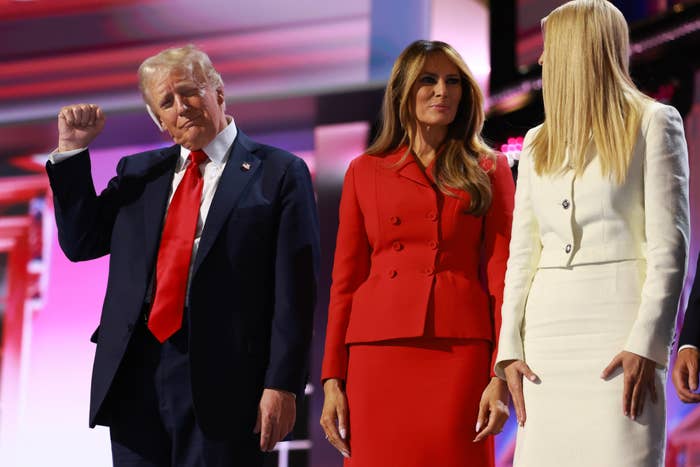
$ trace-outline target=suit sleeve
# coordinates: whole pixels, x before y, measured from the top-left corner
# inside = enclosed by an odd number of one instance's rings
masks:
[[[348,352],[345,343],[346,332],[350,318],[353,294],[369,275],[370,267],[370,246],[364,223],[364,218],[358,202],[355,181],[355,162],[353,162],[346,173],[339,208],[339,221],[332,278],[322,373],[322,379],[337,378],[344,380],[346,376],[348,360]]]
[[[125,164],[124,158],[118,163],[117,176],[113,178],[103,192],[97,196],[92,179],[89,152],[86,150],[59,163],[47,162],[46,168],[53,194],[55,214],[58,232],[59,243],[67,258],[72,261],[84,261],[107,255],[110,250],[111,234],[118,208],[119,180]]]
[[[679,348],[686,345],[700,347],[700,256],[699,254],[694,278],[690,295],[688,299],[687,307],[684,315],[683,322],[678,344]]]
[[[271,328],[270,357],[265,376],[265,387],[289,391],[301,398],[307,380],[309,351],[313,324],[313,315],[316,299],[320,250],[319,225],[315,198],[310,175],[305,163],[300,159],[295,159],[287,169],[283,179],[280,194],[280,214],[276,241],[274,307]]]
[[[644,195],[646,246],[646,277],[642,287],[642,295],[638,313],[624,349],[652,360],[661,366],[667,366],[670,348],[672,341],[679,299],[686,270],[689,239],[688,156],[681,117],[674,107],[663,106],[654,112],[645,135],[644,172]]]
[[[494,337],[493,338],[494,346],[492,352],[491,368],[494,368],[498,351],[498,339],[501,326],[501,311],[503,300],[503,290],[511,236],[511,227],[513,215],[514,189],[515,189],[511,172],[505,157],[499,155],[496,164],[496,168],[492,176],[492,202],[488,212],[485,217],[484,242],[487,287],[490,297]]]
[[[531,283],[537,268],[542,248],[538,224],[533,208],[530,179],[533,168],[529,143],[533,134],[533,129],[526,135],[519,163],[510,246],[510,253],[507,264],[501,312],[502,320],[498,344],[498,349],[494,373],[501,378],[505,377],[500,363],[509,360],[518,359],[523,360],[524,356],[521,332],[521,328]]]

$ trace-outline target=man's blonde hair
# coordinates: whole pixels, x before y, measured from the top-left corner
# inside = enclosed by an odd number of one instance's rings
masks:
[[[191,76],[203,88],[210,85],[215,90],[223,89],[223,80],[214,67],[208,55],[192,44],[181,47],[175,47],[164,50],[155,55],[150,57],[143,61],[138,70],[139,87],[146,103],[152,104],[149,93],[149,85],[155,77],[165,72],[181,71]]]
[[[542,20],[544,39],[543,72],[544,123],[532,142],[535,169],[538,174],[554,174],[565,170],[567,164],[580,175],[588,162],[586,154],[592,143],[597,151],[603,175],[621,183],[625,180],[640,123],[642,105],[647,98],[636,87],[629,76],[629,48],[628,27],[623,15],[615,6],[604,0],[573,0],[557,8]]]

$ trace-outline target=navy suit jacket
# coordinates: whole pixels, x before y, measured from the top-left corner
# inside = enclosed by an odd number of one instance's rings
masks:
[[[193,401],[199,425],[209,436],[219,438],[251,433],[256,419],[258,403],[264,387],[291,391],[301,398],[305,384],[316,292],[319,251],[319,230],[315,200],[308,168],[302,160],[283,150],[255,143],[239,130],[206,219],[192,273],[189,298],[189,352]],[[137,321],[142,318],[142,311],[154,267],[169,192],[180,149],[179,145],[124,157],[117,165],[117,174],[100,195],[95,194],[88,151],[46,168],[52,186],[60,246],[71,261],[90,260],[110,253],[108,282],[99,327],[93,337],[97,345],[93,369],[90,409],[90,426],[109,423],[109,404],[104,404]]]

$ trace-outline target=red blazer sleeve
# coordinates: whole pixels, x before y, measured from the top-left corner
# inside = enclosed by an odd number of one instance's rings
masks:
[[[346,172],[339,209],[339,222],[334,259],[324,354],[321,376],[322,380],[333,378],[345,379],[347,370],[348,355],[345,338],[351,311],[353,294],[369,275],[371,249],[365,227],[363,214],[357,198],[355,172],[357,160],[354,160]]]
[[[495,170],[490,174],[492,186],[492,202],[484,221],[484,255],[486,270],[487,289],[490,296],[492,319],[494,332],[491,365],[491,376],[496,376],[493,370],[496,360],[501,323],[501,310],[503,299],[504,282],[509,250],[514,203],[514,182],[506,157],[498,155]]]

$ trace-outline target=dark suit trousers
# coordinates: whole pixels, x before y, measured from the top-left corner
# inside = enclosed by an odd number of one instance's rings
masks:
[[[144,320],[139,320],[110,394],[111,423],[110,431],[113,461],[116,467],[256,467],[262,465],[263,456],[259,448],[259,437],[252,433],[247,440],[209,440],[198,426],[193,407],[188,352],[187,325],[161,345],[148,330]]]

